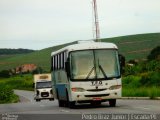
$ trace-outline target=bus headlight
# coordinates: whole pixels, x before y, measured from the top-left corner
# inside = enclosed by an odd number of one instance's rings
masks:
[[[82,88],[72,88],[70,89],[74,92],[84,92],[86,90]]]
[[[121,85],[114,85],[110,87],[109,90],[112,90],[121,88]]]

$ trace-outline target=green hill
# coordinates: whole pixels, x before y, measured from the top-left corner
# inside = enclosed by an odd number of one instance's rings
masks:
[[[120,53],[121,53],[125,56],[127,60],[134,59],[143,59],[143,58],[145,59],[148,55],[152,49],[160,45],[160,33],[152,33],[148,34],[144,34],[134,35],[118,37],[105,39],[102,39],[103,42],[112,42],[116,44],[119,48]]]
[[[49,71],[50,69],[50,58],[51,52],[59,49],[67,45],[72,43],[68,43],[68,44],[61,45],[48,48],[44,49],[34,52],[26,54],[20,54],[15,56],[15,55],[11,57],[12,56],[7,57],[3,57],[2,60],[0,57],[0,71],[3,70],[5,70],[17,67],[18,66],[25,64],[29,64],[32,63],[37,65],[38,66],[42,67],[44,70]]]
[[[102,39],[102,42],[112,42],[116,44],[119,48],[120,53],[121,53],[125,56],[127,60],[134,59],[142,59],[147,57],[151,50],[159,45],[160,45],[160,33],[152,33],[148,34],[142,34],[136,35],[124,36],[112,38],[108,38]],[[50,53],[61,48],[69,44],[73,44],[75,42],[71,43],[70,43],[52,47],[44,49],[30,53],[13,56],[8,57],[0,58],[0,71],[3,70],[13,68],[20,65],[30,63],[36,64],[36,65],[41,67],[45,70],[49,71],[50,69]]]

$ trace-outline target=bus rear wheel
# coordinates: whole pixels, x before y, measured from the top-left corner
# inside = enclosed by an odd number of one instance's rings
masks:
[[[115,107],[116,105],[116,99],[112,99],[108,101],[110,102],[109,103],[110,107]]]
[[[60,100],[58,100],[58,103],[59,107],[64,107],[64,101]]]
[[[40,99],[36,99],[36,102],[40,102]]]
[[[56,93],[57,93],[57,95],[58,103],[59,107],[63,107],[64,105],[64,101],[60,100],[58,92],[58,89]]]

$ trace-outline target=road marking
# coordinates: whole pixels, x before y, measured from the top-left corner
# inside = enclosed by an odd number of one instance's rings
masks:
[[[69,112],[71,111],[64,110],[60,110],[60,112]]]
[[[149,110],[151,108],[143,107],[134,107],[140,109],[144,109]]]
[[[40,105],[40,107],[44,107],[46,105],[41,104],[43,105]]]

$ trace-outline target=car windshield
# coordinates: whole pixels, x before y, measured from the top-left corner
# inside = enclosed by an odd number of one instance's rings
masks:
[[[87,50],[71,52],[70,56],[71,64],[71,79],[78,80],[78,79],[82,80],[95,79],[107,79],[117,77],[121,76],[120,75],[119,65],[118,58],[118,54],[117,50],[103,49],[99,50]]]
[[[37,89],[46,88],[51,88],[52,86],[51,81],[47,81],[45,82],[38,82],[36,83],[36,87]]]

